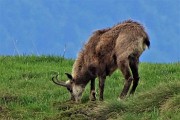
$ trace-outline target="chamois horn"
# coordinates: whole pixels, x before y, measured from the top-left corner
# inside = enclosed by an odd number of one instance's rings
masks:
[[[58,79],[58,75],[57,75],[53,77],[52,76],[52,81],[56,84],[61,86],[68,87],[66,83],[62,81],[59,81]]]

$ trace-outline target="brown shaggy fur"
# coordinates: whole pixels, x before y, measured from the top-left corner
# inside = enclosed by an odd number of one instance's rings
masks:
[[[128,20],[107,29],[99,30],[93,33],[89,40],[79,54],[73,66],[72,76],[76,84],[81,84],[85,86],[89,81],[94,79],[99,76],[100,82],[100,91],[102,95],[100,95],[101,99],[103,99],[103,95],[105,76],[110,75],[118,68],[121,70],[127,82],[124,87],[123,91],[120,95],[122,99],[127,93],[131,83],[131,81],[135,81],[134,84],[138,84],[139,77],[138,74],[138,67],[139,58],[142,53],[145,49],[145,46],[149,47],[150,46],[150,42],[147,34],[145,31],[143,26],[137,22],[130,20]],[[131,92],[134,93],[135,89],[137,85],[134,85]],[[131,76],[130,69],[131,69],[133,76],[132,78]]]

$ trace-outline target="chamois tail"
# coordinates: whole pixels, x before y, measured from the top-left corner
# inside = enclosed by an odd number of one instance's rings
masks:
[[[144,45],[148,46],[146,47],[149,48],[150,48],[150,41],[148,37],[147,36],[144,40]]]

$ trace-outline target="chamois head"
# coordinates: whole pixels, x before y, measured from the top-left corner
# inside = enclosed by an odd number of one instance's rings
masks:
[[[52,80],[55,84],[68,88],[66,89],[70,92],[71,96],[71,100],[75,101],[76,102],[80,102],[81,100],[82,94],[84,90],[85,86],[81,85],[75,83],[75,81],[72,76],[71,74],[65,73],[69,79],[70,80],[65,81],[67,82],[59,81],[58,79],[58,75],[54,76],[52,79]]]

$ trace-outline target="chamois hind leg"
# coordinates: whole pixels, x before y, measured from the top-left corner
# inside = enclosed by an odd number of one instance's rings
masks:
[[[123,99],[127,94],[131,85],[131,83],[133,79],[131,76],[131,74],[129,65],[129,61],[127,58],[126,60],[120,61],[118,64],[119,67],[125,79],[125,82],[124,87],[120,95],[120,98]]]
[[[96,94],[95,91],[95,79],[93,79],[91,80],[90,89],[90,99],[91,101],[95,101],[96,100],[96,96],[94,95]]]
[[[133,75],[133,84],[131,89],[130,94],[134,94],[135,91],[137,86],[138,86],[139,79],[138,66],[139,62],[139,58],[138,58],[134,56],[131,57],[131,55],[129,61],[131,70]]]

